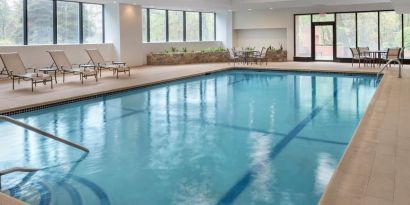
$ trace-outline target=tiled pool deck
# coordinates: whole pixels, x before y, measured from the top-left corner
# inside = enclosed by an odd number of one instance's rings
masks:
[[[393,204],[398,205],[410,204],[410,90],[410,70],[405,67],[402,80],[397,78],[397,68],[391,68],[386,74],[343,157],[326,191],[319,204],[340,205],[338,204],[361,205]],[[111,76],[111,72],[103,72],[103,78],[97,83],[91,79],[87,80],[82,86],[77,76],[68,77],[65,84],[58,83],[52,91],[49,86],[39,85],[32,94],[29,82],[23,82],[17,86],[15,91],[11,91],[11,82],[7,80],[0,80],[0,113],[5,113],[46,104],[72,100],[80,97],[84,97],[141,86],[154,84],[186,77],[232,68],[233,64],[204,64],[169,66],[146,66],[133,69],[131,77],[123,76],[118,79]],[[248,67],[266,69],[312,71],[359,73],[376,73],[378,69],[351,67],[351,64],[329,63],[318,63],[288,62],[284,63],[271,63],[267,66],[245,66],[239,65],[235,67]],[[0,194],[0,205],[11,204],[10,199]]]

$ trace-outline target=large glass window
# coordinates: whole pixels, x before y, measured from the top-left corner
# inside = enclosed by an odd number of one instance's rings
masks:
[[[350,49],[356,47],[356,14],[354,13],[341,13],[336,15],[336,19],[337,25],[336,23],[337,45],[337,57],[340,58],[348,58],[352,57],[352,55]]]
[[[215,14],[213,13],[202,13],[202,40],[205,41],[214,41],[215,39]]]
[[[199,33],[199,28],[200,30],[199,23],[199,13],[197,12],[186,12],[186,41],[198,41],[200,40]]]
[[[169,31],[169,41],[172,42],[179,42],[183,41],[183,26],[184,28],[183,21],[183,12],[181,11],[168,11],[168,15]]]
[[[362,12],[364,13],[359,13],[357,14],[358,34],[358,47],[369,47],[371,51],[372,50],[378,50],[378,12]]]
[[[381,50],[386,50],[390,48],[402,47],[402,16],[393,11],[388,11],[390,12],[380,12],[380,46]]]
[[[102,43],[103,41],[103,7],[102,5],[94,4],[83,4],[83,42],[86,43]]]
[[[142,27],[143,33],[142,32],[143,42],[147,42],[147,9],[142,9],[142,19],[143,17],[142,21],[143,19],[142,23]]]
[[[405,58],[409,59],[410,57],[410,14],[404,14],[403,18],[404,20],[403,24],[404,26],[404,44],[405,50],[404,54]]]
[[[23,2],[20,0],[0,0],[0,45],[19,45],[24,43],[23,15]]]
[[[57,42],[60,44],[70,44],[79,43],[79,3],[73,2],[57,1]]]
[[[164,10],[150,9],[150,42],[165,42],[166,40],[166,11]]]
[[[335,20],[335,15],[333,14],[315,14],[314,16],[313,14],[313,18],[312,21],[315,22],[334,22]]]
[[[28,44],[53,44],[53,0],[27,0],[27,15],[28,23],[27,21],[28,35]]]
[[[296,37],[295,35],[296,51],[296,57],[311,57],[311,15],[298,15],[296,16],[295,17],[295,31]]]

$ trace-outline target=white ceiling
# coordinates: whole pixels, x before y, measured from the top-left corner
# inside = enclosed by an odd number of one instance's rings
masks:
[[[304,8],[332,7],[352,5],[380,4],[389,5],[396,10],[403,13],[410,13],[410,0],[85,0],[94,2],[107,3],[119,2],[126,3],[132,3],[149,7],[161,8],[180,9],[207,11],[232,10],[237,11],[251,9],[281,9]]]

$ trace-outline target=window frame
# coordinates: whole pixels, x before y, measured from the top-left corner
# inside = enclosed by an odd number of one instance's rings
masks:
[[[147,16],[145,22],[142,22],[143,24],[146,23],[146,41],[144,42],[143,40],[143,43],[169,43],[188,42],[203,42],[202,35],[202,13],[212,13],[214,16],[214,40],[211,41],[216,41],[216,33],[217,35],[216,28],[216,12],[210,12],[190,11],[183,10],[169,9],[165,9],[149,8],[143,7],[142,10],[146,10]],[[150,22],[151,14],[150,10],[165,10],[166,12],[166,40],[162,42],[151,42],[151,27]],[[176,11],[183,12],[183,40],[181,41],[170,41],[169,38],[169,11]],[[187,41],[186,36],[187,36],[186,15],[187,12],[197,12],[199,15],[199,40],[197,41]]]
[[[58,31],[57,26],[58,28],[57,22],[58,24],[57,15],[57,6],[58,2],[65,2],[78,3],[79,5],[79,29],[78,27],[79,35],[79,42],[77,43],[73,43],[72,45],[80,44],[84,44],[83,41],[84,34],[83,23],[83,5],[85,4],[98,5],[102,7],[102,42],[98,42],[98,44],[102,44],[105,43],[105,6],[104,4],[75,1],[67,0],[49,0],[52,1],[52,26],[53,24],[52,32],[53,30],[52,37],[52,44],[48,44],[51,45],[61,45],[57,43],[58,39]],[[35,44],[29,44],[28,40],[28,29],[29,31],[28,24],[29,19],[28,14],[28,0],[22,0],[23,2],[23,38],[23,44],[20,45],[37,45]],[[10,45],[0,45],[0,47],[3,46],[12,46]]]
[[[359,42],[358,35],[358,14],[360,13],[377,12],[378,16],[378,23],[377,21],[378,27],[378,40],[377,45],[378,43],[378,49],[381,49],[380,34],[380,14],[383,12],[395,11],[393,10],[367,10],[363,11],[354,11],[332,12],[326,12],[326,14],[334,14],[335,16],[335,21],[334,21],[337,27],[337,20],[336,16],[337,14],[350,13],[354,13],[356,17],[355,22],[356,30],[355,28],[356,36],[356,46],[357,48]],[[321,14],[319,13],[296,13],[298,14],[294,14],[294,40],[293,38],[294,46],[294,60],[297,61],[310,61],[314,60],[310,57],[298,57],[296,54],[296,29],[295,31],[296,25],[296,17],[302,15],[310,15],[312,16],[311,21],[312,24],[313,22],[313,15]],[[402,19],[401,25],[402,35],[401,47],[404,47],[405,42],[404,41],[404,24],[403,17],[404,19],[404,14],[400,14]],[[350,62],[352,58],[346,58],[336,57],[334,61],[337,62]],[[405,58],[402,60],[406,63],[410,63],[410,58]],[[337,57],[337,52],[336,55]]]

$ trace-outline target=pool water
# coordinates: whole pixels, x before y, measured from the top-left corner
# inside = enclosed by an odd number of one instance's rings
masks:
[[[317,204],[372,97],[377,87],[376,76],[240,70],[233,70],[132,90],[126,92],[11,116],[19,120],[80,144],[90,149],[88,154],[4,122],[0,122],[0,170],[18,166],[38,168],[43,170],[31,174],[18,173],[2,176],[2,191],[31,204],[85,205],[92,204],[115,205],[138,204],[148,205],[183,204],[274,204],[282,205],[297,204],[310,205]]]

